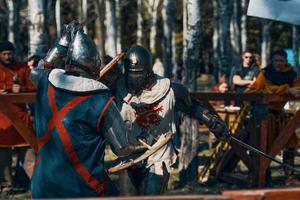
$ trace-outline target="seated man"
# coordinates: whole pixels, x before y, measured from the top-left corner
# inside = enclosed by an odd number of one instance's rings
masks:
[[[21,63],[15,59],[15,48],[13,44],[8,41],[0,42],[0,93],[23,92],[27,92],[34,91],[34,88],[30,81],[29,76],[30,70],[26,65]],[[12,146],[29,146],[13,125],[13,124],[1,111],[0,113],[0,155],[1,160],[0,165],[0,181],[1,187],[0,191],[5,192],[12,190],[12,176],[11,172],[12,158]],[[30,129],[32,129],[32,124],[31,119],[27,111],[25,104],[13,104],[11,112],[12,112],[19,116],[26,126]]]
[[[259,74],[259,69],[254,63],[254,59],[253,54],[249,51],[245,51],[242,55],[242,59],[243,61],[241,65],[237,67],[233,68],[230,76],[230,80],[229,80],[232,84],[231,86],[233,90],[237,93],[242,93],[254,83],[258,74]],[[237,106],[241,106],[242,102],[237,101],[239,102],[235,102],[236,107]]]
[[[262,70],[258,76],[256,82],[245,92],[249,93],[253,93],[260,92],[270,94],[291,94],[297,97],[300,96],[300,80],[297,76],[296,72],[287,64],[287,53],[283,50],[278,50],[273,53],[271,57],[271,64]],[[267,148],[270,148],[275,139],[282,129],[286,124],[287,118],[284,113],[284,106],[285,102],[277,102],[271,104],[267,118],[268,122],[268,135]],[[283,153],[283,162],[288,164],[294,167],[295,149],[299,141],[296,134],[288,141],[286,148]],[[286,183],[287,186],[300,186],[300,182],[296,180],[294,176],[293,171],[289,169],[285,169]],[[267,172],[270,176],[269,168]]]

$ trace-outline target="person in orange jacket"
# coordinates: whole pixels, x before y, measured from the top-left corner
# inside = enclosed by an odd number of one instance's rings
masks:
[[[271,60],[271,64],[262,70],[258,76],[255,82],[245,93],[255,93],[278,94],[291,94],[296,97],[300,96],[300,80],[297,76],[297,74],[291,67],[287,62],[287,53],[283,50],[278,50],[272,53]],[[272,144],[283,127],[287,123],[287,118],[283,111],[286,102],[278,102],[270,104],[269,111],[267,118],[268,126],[268,135],[267,148],[270,148]],[[283,162],[288,164],[294,167],[295,148],[298,144],[299,140],[295,133],[292,137],[287,144],[283,152]],[[288,169],[284,169],[285,173],[286,181],[286,186],[300,186],[300,182],[295,177],[292,170]],[[266,172],[270,179],[271,173],[269,168]]]
[[[13,44],[9,41],[5,41],[0,43],[0,93],[4,94],[12,92],[29,92],[34,91],[34,87],[31,82],[29,78],[30,70],[26,64],[23,64],[15,60],[15,49]],[[12,179],[10,166],[12,161],[12,153],[11,146],[23,146],[27,145],[24,139],[22,138],[14,127],[12,123],[4,114],[0,112],[0,167],[0,175],[1,191],[4,192],[8,191],[12,189]],[[15,112],[26,124],[30,128],[32,128],[31,120],[26,108],[25,105],[13,104],[11,112]]]

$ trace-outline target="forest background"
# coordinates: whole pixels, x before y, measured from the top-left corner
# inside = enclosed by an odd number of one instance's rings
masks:
[[[204,61],[208,61],[211,67],[211,71],[217,79],[224,73],[229,73],[232,67],[240,64],[242,52],[249,49],[260,54],[262,58],[262,66],[266,66],[269,60],[270,52],[278,48],[293,49],[294,55],[292,64],[298,70],[299,38],[298,26],[286,23],[246,16],[249,0],[0,0],[0,41],[7,40],[13,42],[16,47],[17,58],[22,61],[34,54],[44,57],[49,48],[53,46],[63,29],[63,25],[75,20],[84,21],[91,21],[84,28],[85,32],[93,38],[98,47],[101,56],[107,55],[114,56],[133,45],[138,44],[150,49],[154,58],[160,58],[165,68],[165,75],[170,78],[179,79],[193,91],[196,87],[196,80],[199,75],[206,72],[200,69]],[[95,20],[91,20],[95,15],[99,16]]]

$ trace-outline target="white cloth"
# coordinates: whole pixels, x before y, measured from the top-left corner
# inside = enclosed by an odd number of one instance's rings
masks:
[[[300,25],[300,0],[250,0],[248,8],[247,15],[252,16],[260,17],[270,19],[281,21],[297,25]]]
[[[92,79],[86,78],[79,76],[67,75],[65,74],[65,70],[61,69],[54,69],[50,72],[48,80],[51,84],[57,88],[63,89],[76,92],[86,92],[98,90],[105,90],[109,89],[105,85],[98,81]]]
[[[119,98],[116,99],[123,101],[119,103],[122,117],[126,122],[131,124],[130,127],[131,131],[129,141],[134,144],[137,142],[136,137],[144,131],[153,135],[157,140],[164,134],[168,132],[175,133],[176,129],[174,118],[174,114],[175,98],[169,79],[160,77],[158,76],[155,84],[150,90],[146,90],[139,96],[133,96],[130,94],[125,95],[121,100],[119,94],[122,97],[126,91],[123,83],[118,88],[117,92]],[[169,172],[170,166],[175,163],[177,156],[174,148],[172,142],[170,142],[159,150],[159,151],[148,158],[148,162],[149,166],[159,162],[164,161]],[[156,170],[156,174],[162,175],[162,171]]]
[[[162,77],[166,76],[165,75],[165,70],[163,65],[161,61],[160,60],[156,60],[153,66],[153,72],[158,75]]]

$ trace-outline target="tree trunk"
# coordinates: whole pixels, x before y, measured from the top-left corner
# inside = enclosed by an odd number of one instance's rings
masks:
[[[8,22],[8,17],[5,11],[8,10],[6,1],[0,1],[0,31],[1,29],[0,34],[0,38],[1,42],[3,40],[7,40],[8,34],[8,25],[7,20]]]
[[[247,17],[246,12],[247,14],[247,9],[246,0],[241,0],[241,7],[242,11],[241,22],[241,48],[242,52],[245,52],[247,48]]]
[[[87,19],[89,17],[87,16],[88,10],[88,0],[82,0],[82,16],[81,20],[83,21]],[[83,28],[85,33],[88,34],[88,31],[87,26],[86,24]]]
[[[21,1],[19,0],[7,0],[7,4],[9,12],[9,22],[8,20],[9,27],[8,36],[8,40],[14,44],[15,48],[15,54],[17,59],[21,58],[20,57],[20,40],[18,32],[19,32],[20,14],[19,15],[20,11]]]
[[[117,46],[116,41],[117,37],[116,20],[116,4],[115,0],[106,0],[106,33],[105,50],[107,54],[111,56],[115,56],[117,52]]]
[[[176,51],[177,47],[176,42],[176,33],[174,28],[173,27],[172,36],[172,78],[176,79],[174,80],[179,80],[179,76],[178,78],[177,73],[179,69],[177,61],[177,56]]]
[[[116,0],[116,28],[117,32],[116,37],[117,39],[116,40],[117,50],[115,51],[120,52],[122,51],[121,36],[121,25],[122,21],[121,18],[122,20],[121,13],[121,0]]]
[[[100,54],[101,59],[103,62],[105,54],[105,27],[104,22],[105,14],[104,16],[105,7],[104,0],[94,0],[96,6],[96,10],[99,17],[96,20],[96,31],[98,38],[97,43]]]
[[[153,55],[156,55],[156,48],[155,50],[156,43],[157,27],[157,23],[158,7],[160,0],[149,0],[149,14],[151,15],[150,32],[150,50]]]
[[[201,42],[201,23],[200,4],[199,0],[188,0],[187,3],[187,29],[185,53],[184,64],[186,73],[185,76],[185,85],[189,87],[192,91],[196,89],[196,70],[200,65]]]
[[[212,39],[213,47],[213,64],[216,69],[218,75],[217,77],[218,79],[221,74],[219,69],[221,68],[220,51],[220,41],[219,26],[219,22],[218,24],[219,19],[218,4],[217,0],[213,0],[213,8],[214,24],[213,35]],[[219,81],[217,80],[216,80],[217,82]]]
[[[172,47],[172,37],[174,21],[174,0],[164,0],[163,6],[163,10],[162,14],[163,18],[163,29],[164,33],[163,48],[163,60],[165,71],[165,76],[169,78],[173,77],[172,76]]]
[[[220,47],[221,67],[221,72],[229,74],[230,70],[229,65],[230,67],[231,61],[231,54],[230,56],[231,48],[229,39],[230,37],[230,21],[231,5],[232,1],[230,0],[218,0],[219,16],[219,23],[220,43]]]
[[[266,67],[268,63],[268,59],[270,54],[271,42],[270,29],[272,22],[270,20],[264,19],[262,21],[262,34],[261,51],[261,57],[262,65],[261,63],[262,68]]]
[[[293,28],[293,54],[294,68],[297,70],[298,74],[300,73],[299,68],[299,30],[298,26],[294,25]]]
[[[48,49],[47,41],[46,16],[46,12],[45,5],[43,0],[28,0],[28,4],[29,24],[30,22],[29,31],[29,55],[38,55],[44,57]]]
[[[183,9],[186,9],[187,15],[183,17],[187,17],[186,26],[183,30],[187,30],[185,38],[184,55],[184,64],[185,74],[184,81],[186,86],[189,86],[189,90],[195,90],[196,75],[195,71],[198,66],[199,68],[200,61],[201,39],[201,23],[202,25],[200,10],[200,0],[187,0],[184,5]],[[197,176],[197,161],[198,137],[198,122],[186,116],[181,126],[182,128],[180,129],[182,138],[181,139],[181,143],[179,159],[180,178],[180,182],[183,183],[196,180]]]
[[[61,0],[56,0],[55,9],[55,16],[56,26],[57,34],[57,38],[60,38],[62,29],[61,22],[61,3],[60,5]]]
[[[231,18],[230,29],[230,35],[232,50],[232,55],[233,65],[236,66],[240,64],[241,48],[241,34],[240,23],[241,15],[240,11],[241,7],[240,4],[240,0],[233,0],[233,10]]]
[[[183,0],[183,34],[182,32],[183,38],[183,50],[182,59],[183,65],[182,67],[183,69],[181,74],[182,78],[181,82],[184,84],[186,84],[188,79],[186,76],[187,76],[187,73],[185,65],[185,60],[187,57],[187,42],[185,38],[187,38],[187,31],[188,33],[187,26],[187,0]]]
[[[142,45],[143,29],[143,14],[142,16],[143,10],[143,1],[141,0],[137,0],[137,43],[138,45]]]
[[[181,141],[179,157],[180,182],[183,186],[184,185],[189,182],[196,181],[198,176],[198,169],[197,171],[198,165],[198,155],[199,137],[198,128],[199,122],[195,119],[190,118],[186,116],[185,116],[181,125],[180,126],[181,137]]]

